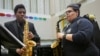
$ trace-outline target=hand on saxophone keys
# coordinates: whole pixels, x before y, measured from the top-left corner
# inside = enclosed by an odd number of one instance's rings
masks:
[[[34,34],[31,32],[28,33],[29,35],[28,39],[33,39],[34,38]]]
[[[16,54],[17,52],[20,56],[21,55],[25,52],[25,48],[27,47],[23,47],[21,48],[17,48],[16,50]]]
[[[28,39],[31,41],[28,41],[28,45],[31,46],[36,46],[36,42],[32,41],[31,39],[35,38],[34,37],[33,33],[31,31],[27,34],[29,34],[28,37],[29,35]]]
[[[61,33],[57,33],[57,38],[59,39],[63,39],[64,38],[70,41],[73,41],[73,37],[72,39],[73,34],[67,34]]]
[[[64,35],[64,33],[59,33],[61,32],[57,33],[57,37],[58,39],[62,39]]]

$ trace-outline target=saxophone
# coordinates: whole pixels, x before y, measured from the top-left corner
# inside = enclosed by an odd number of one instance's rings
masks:
[[[53,50],[53,56],[62,56],[62,52],[61,41],[60,39],[56,39],[51,45],[51,47]],[[60,32],[59,23],[63,20],[65,19],[60,19],[57,23],[57,27],[56,28],[57,32]]]
[[[25,52],[20,56],[32,56],[32,50],[34,49],[32,49],[35,45],[36,47],[36,42],[33,41],[28,39],[29,28],[28,23],[25,19],[24,31],[23,42],[25,45],[26,45],[24,49],[25,49]]]

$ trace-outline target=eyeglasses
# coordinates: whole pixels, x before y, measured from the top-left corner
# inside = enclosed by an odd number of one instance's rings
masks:
[[[65,14],[70,13],[75,11],[69,10],[65,12],[67,13]]]

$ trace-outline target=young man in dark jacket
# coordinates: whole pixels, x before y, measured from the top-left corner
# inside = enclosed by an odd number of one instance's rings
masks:
[[[11,34],[12,32],[16,37],[18,39],[22,42],[23,42],[24,36],[26,34],[23,33],[24,31],[25,26],[24,28],[25,24],[25,21],[26,23],[25,18],[26,14],[26,10],[23,4],[19,4],[15,6],[14,11],[14,12],[16,19],[12,21],[6,22],[5,25],[10,32],[11,30]],[[9,56],[21,56],[19,55],[23,54],[24,50],[25,51],[21,45],[19,44],[14,40],[10,38],[6,37],[7,39],[6,40],[2,40],[2,44],[9,50]],[[28,35],[28,39],[32,40],[36,42],[36,45],[39,45],[40,43],[40,38],[36,31],[33,23],[29,22],[28,21],[29,30]],[[10,41],[9,42],[9,40],[10,40]]]

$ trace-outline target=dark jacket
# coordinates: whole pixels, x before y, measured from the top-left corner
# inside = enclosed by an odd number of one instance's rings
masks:
[[[15,21],[6,22],[5,25],[8,29],[9,30],[13,33],[16,37],[17,38],[22,42],[23,42],[23,31],[24,25],[23,27],[19,26],[17,20],[13,20]],[[21,48],[22,46],[16,42],[16,41],[11,38],[5,37],[8,39],[4,39],[3,38],[2,43],[9,51],[10,56],[18,56],[18,54],[16,52],[16,48]],[[33,40],[37,43],[40,43],[40,38],[37,33],[35,29],[34,24],[33,24],[29,22],[29,31],[31,31],[35,36]],[[9,42],[9,40],[10,40],[10,41]]]
[[[63,45],[63,52],[64,56],[98,56],[98,51],[99,53],[98,49],[94,44],[92,40],[93,38],[92,37],[93,31],[93,27],[92,23],[88,20],[84,18],[80,17],[77,18],[72,22],[71,23],[68,27],[66,26],[63,30],[65,34],[73,34],[72,38],[73,40],[73,42],[69,41],[64,38],[63,39],[62,41]]]

